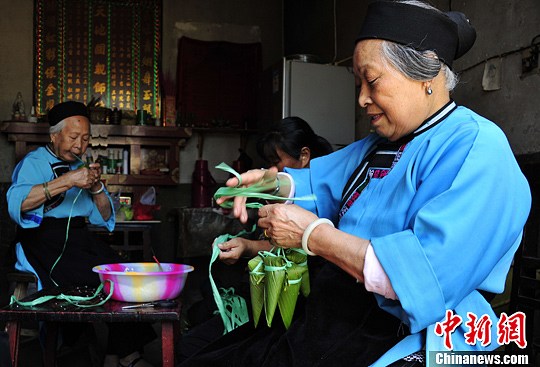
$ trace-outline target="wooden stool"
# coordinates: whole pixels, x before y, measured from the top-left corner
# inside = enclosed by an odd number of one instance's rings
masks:
[[[18,300],[19,300],[27,296],[29,284],[34,283],[37,285],[38,279],[36,275],[30,272],[26,272],[15,270],[6,274],[7,279],[10,284],[14,283],[14,289],[12,295]],[[12,357],[12,361],[17,365],[18,357],[18,341],[21,335],[21,327],[20,323],[12,321],[7,321],[6,323],[5,330],[9,337],[10,352]]]
[[[30,283],[35,283],[37,286],[38,279],[34,273],[28,272],[14,270],[14,271],[7,273],[6,276],[9,283],[14,283],[15,287],[13,292],[13,296],[18,300],[19,300],[27,296],[28,288]]]

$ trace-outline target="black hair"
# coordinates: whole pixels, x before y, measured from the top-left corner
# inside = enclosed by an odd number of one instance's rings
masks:
[[[300,159],[301,151],[302,147],[308,147],[311,152],[311,159],[334,152],[332,146],[326,139],[317,135],[306,121],[299,117],[294,116],[282,119],[280,122],[271,127],[269,131],[260,138],[257,143],[257,152],[264,160],[272,164],[279,162],[280,159],[277,153],[277,148],[296,159]]]

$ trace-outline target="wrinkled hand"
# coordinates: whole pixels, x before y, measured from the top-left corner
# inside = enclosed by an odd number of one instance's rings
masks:
[[[99,190],[101,186],[100,182],[101,170],[99,163],[91,163],[88,168],[84,166],[76,170],[68,172],[67,174],[73,186],[78,187],[84,189],[89,189],[93,191]]]
[[[244,254],[248,246],[247,239],[237,237],[230,240],[226,242],[218,244],[218,247],[222,250],[219,254],[219,260],[229,265],[235,264]]]
[[[307,226],[318,218],[315,214],[302,208],[297,205],[277,204],[263,206],[259,211],[258,227],[265,229],[265,234],[270,238],[270,242],[280,247],[289,248],[301,248],[301,244],[302,236]]]
[[[275,166],[267,170],[260,169],[250,170],[242,174],[241,173],[242,185],[239,187],[248,187],[259,183],[272,185],[276,180],[278,170]],[[248,219],[248,215],[246,205],[246,198],[241,196],[233,197],[233,215],[237,218],[239,218],[242,223],[246,223]],[[235,176],[226,182],[226,186],[231,187],[236,187],[238,184],[238,179]],[[215,201],[219,204],[231,199],[231,197],[222,197]]]

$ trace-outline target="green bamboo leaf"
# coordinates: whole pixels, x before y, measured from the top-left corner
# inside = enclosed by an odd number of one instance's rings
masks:
[[[294,248],[292,249],[286,249],[286,256],[288,260],[294,263],[306,267],[306,271],[303,273],[302,278],[300,285],[301,292],[304,297],[308,297],[310,292],[310,284],[309,271],[307,271],[307,254],[303,250]]]
[[[285,260],[283,257],[272,254],[270,254],[263,258],[265,273],[265,311],[267,324],[270,328],[278,302],[280,294],[284,286],[286,276],[285,265]]]
[[[287,275],[287,283],[280,295],[278,302],[280,312],[284,325],[288,329],[292,321],[297,300],[300,290],[300,285],[302,278],[302,276],[308,269],[304,266],[294,264],[290,267],[288,267],[286,271]]]
[[[250,283],[250,293],[254,323],[256,328],[264,305],[264,290],[265,286],[264,282],[265,278],[263,258],[259,255],[250,260],[248,263]]]

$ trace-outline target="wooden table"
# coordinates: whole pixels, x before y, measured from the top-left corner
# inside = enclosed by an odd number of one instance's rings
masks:
[[[45,367],[54,367],[57,342],[58,323],[63,322],[145,322],[153,323],[158,321],[161,325],[161,331],[163,367],[174,367],[174,354],[175,340],[180,331],[180,321],[182,305],[181,301],[177,299],[177,305],[171,308],[162,308],[154,307],[123,310],[122,307],[131,304],[128,303],[110,300],[101,306],[86,308],[81,308],[60,300],[52,300],[37,306],[29,307],[23,307],[16,304],[10,305],[0,309],[0,321],[7,321],[7,329],[9,336],[11,358],[13,367],[17,367],[21,321],[45,321],[47,333],[45,344],[43,359]],[[23,299],[23,301],[30,301],[46,295],[56,295],[62,293],[72,295],[90,295],[94,293],[94,289],[82,287],[78,288],[62,289],[56,288],[48,290],[43,290]]]

